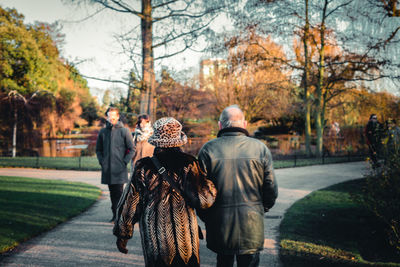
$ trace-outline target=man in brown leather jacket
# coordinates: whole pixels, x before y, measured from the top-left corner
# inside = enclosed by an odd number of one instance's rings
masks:
[[[218,193],[214,205],[204,213],[199,214],[200,218],[205,222],[207,235],[206,234],[207,247],[217,254],[217,267],[228,266],[233,266],[235,254],[238,267],[245,266],[259,266],[259,252],[263,250],[264,238],[264,212],[268,211],[274,204],[278,194],[278,189],[272,163],[272,157],[268,148],[260,141],[250,137],[246,129],[247,123],[243,113],[237,105],[226,107],[220,116],[218,137],[206,143],[201,149],[198,157],[201,165],[207,172],[208,177],[215,185]]]

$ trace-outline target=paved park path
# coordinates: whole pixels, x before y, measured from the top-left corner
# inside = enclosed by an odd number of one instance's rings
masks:
[[[112,224],[108,222],[111,214],[108,188],[100,183],[100,172],[91,172],[51,170],[10,168],[0,168],[0,176],[18,176],[48,179],[58,179],[83,182],[97,186],[102,190],[101,197],[89,210],[45,233],[22,244],[1,259],[0,266],[144,266],[144,263],[139,232],[136,224],[134,236],[128,243],[129,254],[125,255],[118,252],[115,245],[116,238],[112,235]],[[279,187],[279,195],[276,205],[265,216],[265,238],[264,249],[262,253],[260,266],[281,266],[278,255],[279,244],[278,239],[278,227],[286,210],[295,202],[315,190],[334,184],[349,180],[360,178],[368,171],[368,165],[364,162],[335,164],[283,169],[275,170]],[[206,248],[205,241],[201,239],[200,244],[201,266],[216,266],[216,255]]]

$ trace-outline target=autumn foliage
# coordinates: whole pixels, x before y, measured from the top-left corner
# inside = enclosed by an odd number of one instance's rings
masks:
[[[12,136],[16,134],[18,147],[32,147],[32,143],[41,141],[42,137],[55,137],[59,133],[65,133],[77,126],[81,126],[91,124],[96,116],[96,103],[90,93],[85,80],[79,74],[75,68],[63,60],[57,46],[61,44],[63,36],[56,27],[57,25],[51,25],[44,23],[37,23],[33,25],[24,25],[23,16],[13,9],[4,9],[0,8],[0,71],[0,113],[0,134],[3,141],[0,145],[2,149],[10,148]]]
[[[296,101],[295,96],[294,84],[290,83],[290,72],[279,62],[275,60],[277,58],[284,59],[285,57],[282,47],[278,45],[269,38],[258,35],[251,29],[246,33],[230,39],[225,45],[228,52],[228,57],[226,63],[226,67],[220,71],[218,79],[209,80],[208,82],[214,83],[214,89],[212,93],[216,99],[216,108],[218,112],[227,106],[233,104],[237,104],[242,108],[246,115],[247,120],[251,121],[266,120],[272,120],[292,113]]]

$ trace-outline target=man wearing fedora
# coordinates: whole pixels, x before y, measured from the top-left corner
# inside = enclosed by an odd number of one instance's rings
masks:
[[[205,222],[207,247],[217,254],[217,267],[233,266],[235,255],[238,267],[247,266],[259,266],[259,252],[264,248],[264,215],[274,204],[278,193],[276,179],[274,173],[271,154],[268,148],[260,141],[250,137],[246,129],[247,123],[243,113],[237,105],[233,105],[224,109],[218,122],[220,130],[216,139],[207,142],[201,149],[198,157],[201,165],[207,172],[208,177],[215,185],[218,193],[216,201],[210,209],[199,213],[200,218]]]
[[[203,210],[209,208],[214,202],[217,194],[214,185],[207,177],[200,167],[196,158],[183,152],[180,147],[187,143],[187,137],[182,131],[182,126],[175,118],[167,117],[158,120],[153,124],[154,132],[147,141],[155,147],[153,158],[147,157],[137,160],[131,182],[127,187],[120,201],[113,232],[117,237],[117,247],[120,252],[127,253],[126,243],[132,236],[135,222],[139,222],[140,231],[146,267],[181,266],[200,266],[199,243],[199,231],[195,210]]]

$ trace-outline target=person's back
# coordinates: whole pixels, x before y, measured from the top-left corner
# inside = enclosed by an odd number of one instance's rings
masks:
[[[369,149],[369,153],[373,164],[374,166],[378,166],[378,154],[380,154],[381,143],[380,138],[381,140],[381,127],[379,122],[378,122],[376,114],[371,114],[368,122],[365,128],[365,135],[367,140],[367,144]]]
[[[233,258],[235,254],[238,261],[238,266],[258,266],[258,253],[263,249],[264,239],[264,212],[274,205],[277,194],[277,185],[273,169],[271,153],[265,145],[258,140],[248,137],[248,133],[245,129],[246,123],[241,127],[229,126],[221,129],[217,138],[206,143],[199,152],[199,160],[205,169],[210,180],[215,184],[218,194],[214,205],[204,213],[199,214],[201,219],[205,221],[207,234],[207,247],[218,254],[217,259],[217,266],[233,266]],[[228,116],[232,112],[241,111],[236,106],[228,108]],[[235,117],[230,120],[236,122]]]
[[[187,266],[196,267],[200,265],[199,244],[199,230],[195,210],[206,209],[213,205],[216,195],[216,191],[212,182],[206,178],[205,174],[201,169],[196,158],[181,151],[180,147],[186,143],[187,139],[185,134],[181,131],[182,125],[173,118],[162,118],[154,123],[155,131],[148,141],[156,147],[152,158],[146,157],[137,161],[130,185],[119,203],[117,220],[112,232],[118,237],[117,242],[118,249],[124,253],[128,252],[126,248],[127,240],[132,237],[134,223],[139,222],[144,255],[146,266],[153,267],[171,266],[176,267]]]
[[[380,127],[378,122],[374,120],[371,120],[367,123],[366,128],[366,135],[368,140],[370,144],[375,145],[379,142],[379,133]]]
[[[175,192],[168,183],[164,182],[155,169],[151,159],[147,157],[137,161],[135,172],[133,176],[132,183],[136,185],[136,190],[140,192],[140,197],[137,198],[138,201],[136,215],[139,219],[140,231],[144,246],[146,266],[152,266],[156,267],[165,266],[197,266],[200,259],[198,241],[199,237],[197,220],[195,210],[189,207],[182,197]],[[195,158],[178,150],[168,149],[161,150],[156,148],[155,153],[160,163],[180,186],[200,187],[200,184],[195,184],[201,174],[196,172],[199,169]],[[118,233],[120,235],[130,230],[125,230],[123,225]],[[127,217],[126,211],[121,211],[123,219]],[[120,221],[120,225],[127,222]],[[185,188],[187,193],[189,188]]]
[[[396,125],[396,121],[393,119],[389,119],[387,123],[387,148],[390,153],[398,153],[400,145],[400,128]]]
[[[263,233],[264,229],[263,218],[264,210],[263,201],[267,209],[273,206],[276,196],[275,192],[265,192],[265,202],[263,199],[263,188],[265,175],[272,175],[272,160],[271,155],[266,146],[259,141],[248,137],[244,134],[236,132],[222,134],[219,138],[213,140],[205,145],[202,149],[199,155],[199,161],[204,162],[204,157],[210,158],[206,167],[208,175],[215,185],[218,193],[216,202],[213,206],[207,213],[207,246],[213,251],[218,253],[221,249],[228,254],[245,254],[257,252],[263,246],[264,240]],[[271,173],[266,173],[265,169],[271,171]],[[241,224],[248,224],[242,228]],[[244,238],[237,238],[242,235]]]

